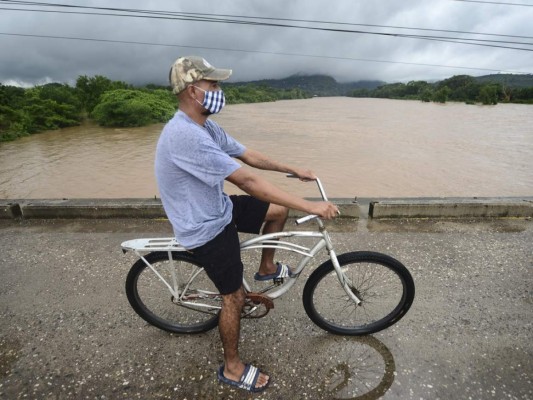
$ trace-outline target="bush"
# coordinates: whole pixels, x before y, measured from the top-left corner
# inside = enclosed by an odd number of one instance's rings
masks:
[[[27,136],[29,135],[28,131],[24,123],[25,119],[27,123],[27,118],[25,118],[25,114],[20,110],[16,110],[12,108],[0,104],[0,142],[14,140],[20,137]]]
[[[226,83],[223,87],[227,103],[230,104],[255,103],[264,102],[272,102],[277,100],[298,99],[310,98],[311,96],[303,90],[299,88],[287,89],[281,89],[270,87],[265,85],[245,84],[247,85]]]
[[[448,100],[449,95],[451,92],[451,88],[450,90],[447,86],[443,86],[434,92],[432,98],[433,102],[444,103]]]
[[[79,76],[76,82],[76,86],[75,91],[83,109],[89,114],[93,111],[94,107],[99,103],[103,94],[108,91],[122,89],[132,89],[131,85],[121,81],[112,81],[106,77],[97,75],[93,77]]]
[[[494,105],[498,103],[499,91],[499,87],[494,85],[484,85],[480,90],[478,97],[478,101],[485,105]]]
[[[73,89],[67,85],[57,84],[42,85],[29,89],[25,89],[0,85],[0,141],[8,141],[37,132],[76,125],[80,123],[80,103]]]
[[[53,84],[40,86],[26,90],[25,94],[26,100],[23,110],[29,118],[27,129],[29,133],[34,133],[46,130],[49,130],[72,126],[79,125],[81,118],[81,106],[77,98],[74,94],[74,90],[66,85]]]
[[[159,122],[165,122],[172,117],[176,109],[176,101],[174,97],[162,90],[148,91],[119,89],[106,92],[101,96],[101,100],[93,110],[91,115],[100,125],[114,127],[129,127],[142,126]]]

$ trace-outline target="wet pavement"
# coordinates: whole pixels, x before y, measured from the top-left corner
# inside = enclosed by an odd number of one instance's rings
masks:
[[[350,338],[328,334],[312,324],[301,305],[301,294],[305,282],[302,278],[291,291],[275,302],[275,307],[265,318],[242,321],[241,356],[246,362],[252,362],[272,375],[272,384],[264,393],[253,395],[217,383],[216,370],[223,359],[217,330],[198,335],[172,335],[152,327],[139,318],[130,307],[124,292],[125,277],[135,257],[121,252],[120,242],[134,238],[172,235],[165,220],[67,220],[0,221],[0,398],[7,399],[436,399],[533,399],[533,333],[533,221],[521,219],[470,221],[355,221],[333,226],[331,234],[339,253],[356,250],[372,250],[387,253],[401,260],[410,270],[415,280],[417,293],[412,308],[398,324],[377,334],[362,338]],[[294,264],[295,258],[291,256],[282,260]]]

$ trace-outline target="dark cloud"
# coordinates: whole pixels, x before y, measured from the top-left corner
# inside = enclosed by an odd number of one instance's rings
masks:
[[[533,72],[533,58],[530,51],[520,51],[416,39],[274,27],[118,17],[44,13],[0,10],[0,32],[25,34],[88,38],[173,45],[165,46],[49,39],[0,35],[0,82],[35,84],[49,81],[72,82],[80,75],[102,75],[134,83],[165,83],[169,66],[179,55],[198,54],[207,58],[212,64],[232,68],[234,81],[268,78],[279,78],[298,73],[326,73],[341,81],[377,79],[391,82],[418,79],[438,79],[461,73],[480,75],[498,71]],[[532,37],[533,7],[472,3],[447,0],[425,1],[419,0],[366,2],[309,0],[254,2],[246,0],[223,2],[212,0],[185,5],[172,1],[124,1],[113,2],[114,7],[315,20],[501,34]],[[422,34],[443,36],[445,33],[373,28],[358,26],[335,25],[334,28],[387,32]],[[64,0],[62,4],[79,4],[109,8],[109,2]],[[532,43],[533,39],[518,39],[494,37],[498,40],[512,40]],[[333,25],[308,24],[327,28]],[[294,22],[271,21],[277,23],[298,24]],[[15,7],[0,3],[0,7],[6,8]],[[466,68],[442,68],[446,65]]]

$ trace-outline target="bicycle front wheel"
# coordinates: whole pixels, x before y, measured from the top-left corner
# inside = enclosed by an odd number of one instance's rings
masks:
[[[331,261],[325,262],[313,272],[306,283],[303,293],[303,303],[307,314],[312,321],[324,330],[337,334],[356,336],[374,333],[384,329],[398,322],[408,311],[414,299],[415,291],[414,283],[410,273],[400,262],[391,257],[384,254],[372,252],[353,252],[338,256],[339,263],[350,289],[362,302],[358,305],[350,298],[339,282],[338,276]]]
[[[175,333],[198,333],[205,332],[217,326],[221,301],[221,297],[214,285],[202,268],[190,254],[181,252],[172,252],[172,260],[169,260],[168,252],[155,252],[147,254],[144,258],[150,264],[151,268],[140,258],[129,271],[126,281],[126,292],[129,303],[139,316],[149,323],[163,330]]]

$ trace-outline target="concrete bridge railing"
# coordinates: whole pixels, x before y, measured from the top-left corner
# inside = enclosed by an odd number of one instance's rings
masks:
[[[514,198],[473,198],[383,199],[379,200],[365,199],[352,200],[348,199],[333,199],[332,201],[339,206],[342,218],[350,218],[354,219],[363,218],[386,219],[422,218],[533,218],[533,197]],[[87,219],[110,218],[167,218],[159,199],[42,199],[36,200],[26,199],[24,200],[0,200],[0,219],[59,219],[80,218]],[[291,211],[290,217],[296,217],[304,214]]]

